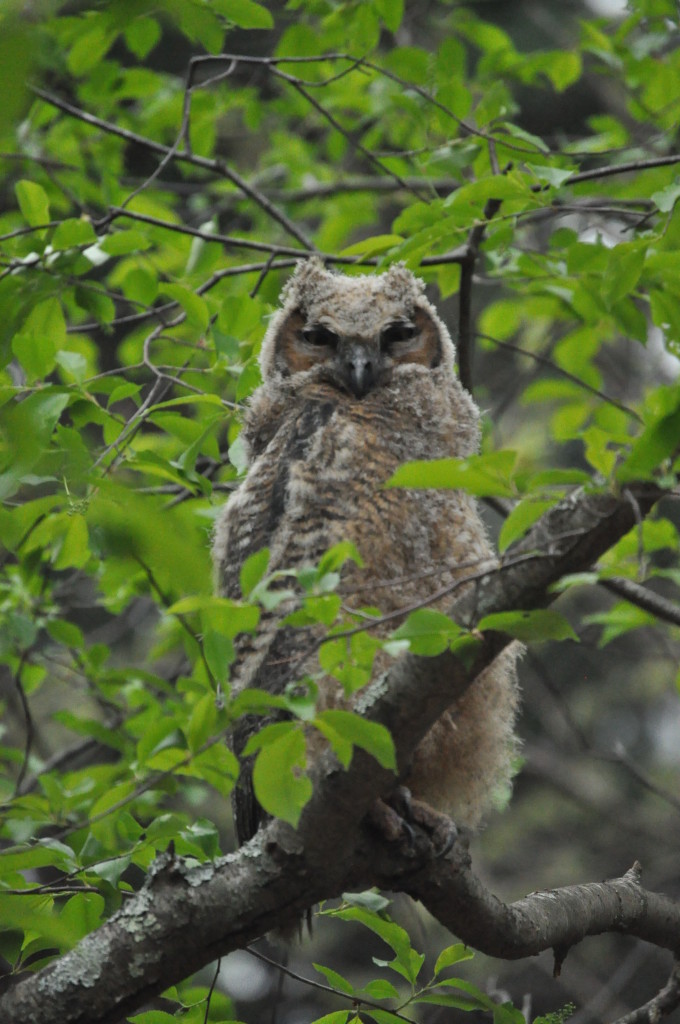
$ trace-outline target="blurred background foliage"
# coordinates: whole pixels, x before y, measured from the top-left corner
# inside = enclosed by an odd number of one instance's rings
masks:
[[[221,738],[230,715],[227,681],[234,634],[256,625],[257,601],[226,606],[211,598],[210,531],[215,515],[243,472],[238,412],[259,380],[257,349],[281,287],[297,257],[315,249],[340,265],[384,266],[401,258],[422,276],[469,358],[468,382],[484,413],[484,450],[513,449],[518,455],[495,491],[520,503],[504,528],[497,501],[487,520],[503,546],[579,479],[599,484],[667,472],[680,433],[678,247],[680,60],[677,5],[671,0],[604,2],[402,0],[171,0],[47,1],[5,4],[0,12],[0,496],[0,694],[3,700],[0,949],[5,976],[34,969],[90,931],[134,889],[159,849],[204,859],[233,848],[228,795],[238,768]],[[474,863],[490,887],[507,900],[533,890],[621,874],[638,858],[646,887],[678,895],[678,513],[667,500],[648,523],[615,547],[589,576],[570,581],[558,603],[581,641],[536,644],[522,662],[524,751],[512,801],[473,843]],[[556,980],[549,955],[510,965],[477,957],[459,971],[492,997],[524,1008],[527,1020],[574,1002],[573,1022],[607,1021],[648,999],[664,982],[669,964],[645,945],[610,935],[574,949]],[[155,1014],[186,1006],[185,1019],[268,1021],[275,1001],[281,1023],[348,1011],[339,997],[288,978],[244,950],[225,959],[205,1018],[208,973],[167,994]],[[385,956],[384,941],[355,921],[320,916],[313,937],[290,951],[289,969],[310,979],[319,960],[360,987],[381,974],[370,958]],[[432,964],[452,937],[399,895],[389,910]],[[611,593],[611,580],[630,579],[666,600],[665,617]],[[410,1005],[412,1020],[490,1019],[474,1010]],[[460,254],[480,246],[473,277]],[[386,986],[371,992],[394,1009]]]

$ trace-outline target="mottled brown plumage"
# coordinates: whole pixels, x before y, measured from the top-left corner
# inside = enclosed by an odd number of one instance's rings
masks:
[[[240,598],[239,574],[245,558],[264,547],[270,548],[270,571],[314,564],[329,547],[345,539],[355,543],[365,563],[361,569],[350,563],[344,568],[340,589],[347,607],[377,607],[385,614],[420,601],[496,562],[473,499],[461,491],[385,489],[381,486],[401,463],[411,460],[469,456],[478,448],[478,410],[453,373],[454,349],[447,330],[424,295],[422,283],[399,264],[383,275],[348,277],[327,271],[315,258],[300,265],[282,295],[283,304],[266,333],[261,355],[264,384],[252,396],[242,432],[250,460],[248,474],[223,511],[215,533],[214,556],[219,591],[229,597]],[[501,656],[473,685],[464,698],[438,721],[418,747],[406,783],[415,797],[450,815],[461,825],[476,826],[500,785],[509,780],[517,693],[512,651]],[[263,617],[257,635],[238,638],[234,689],[257,686],[276,694],[301,675],[314,675],[320,687],[320,707],[348,706],[339,683],[320,672],[316,647],[307,631],[279,625],[292,606],[289,601]],[[263,815],[254,799],[246,763],[234,800],[239,842],[253,836]],[[235,725],[232,743],[237,755],[263,720],[247,717]],[[374,674],[388,665],[387,654],[378,654]],[[450,596],[431,603],[445,610],[453,602]]]

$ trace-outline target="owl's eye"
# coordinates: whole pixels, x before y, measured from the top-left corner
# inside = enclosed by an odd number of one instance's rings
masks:
[[[381,333],[381,349],[388,349],[393,345],[411,340],[414,337],[415,329],[414,325],[408,322],[395,322],[386,326]]]
[[[319,324],[302,330],[302,335],[305,341],[309,344],[318,347],[327,347],[334,348],[337,346],[339,339],[338,335],[325,326]]]

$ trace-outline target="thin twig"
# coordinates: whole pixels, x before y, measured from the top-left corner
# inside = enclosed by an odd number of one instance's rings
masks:
[[[540,364],[545,366],[553,372],[570,381],[631,417],[639,423],[643,423],[642,417],[634,410],[584,381],[580,378],[566,370],[546,357],[523,348],[510,342],[504,341],[477,331],[477,337],[484,339],[501,348],[529,358]]]
[[[430,178],[419,176],[403,176],[400,181],[392,178],[367,176],[319,183],[296,189],[266,189],[267,195],[274,200],[284,202],[303,202],[318,198],[328,198],[335,195],[360,192],[377,193],[393,193],[403,189],[402,180],[409,191],[416,191],[426,188],[442,198],[460,187],[460,181],[452,178]]]
[[[680,1005],[680,964],[677,960],[674,964],[668,983],[650,1001],[632,1012],[618,1019],[614,1024],[658,1024],[662,1017],[667,1016]]]
[[[356,993],[347,993],[298,974],[288,967],[258,951],[251,946],[246,946],[247,951],[253,956],[294,980],[304,985],[361,1005],[378,1009],[409,1024],[417,1024],[414,1020],[394,1010],[387,1011],[384,1005],[366,998]]]
[[[303,249],[261,242],[252,239],[233,236],[191,227],[187,225],[170,222],[150,215],[128,210],[117,206],[111,206],[105,220],[113,220],[119,217],[124,217],[177,233],[199,238],[204,241],[218,243],[229,246],[268,253],[273,256],[282,255],[302,258],[318,253],[322,259],[333,259],[332,255],[320,253],[314,249]]]
[[[487,200],[483,215],[483,221],[473,226],[468,236],[465,259],[461,262],[461,276],[459,292],[458,335],[457,353],[458,359],[458,371],[461,384],[472,394],[472,342],[473,338],[472,323],[472,288],[474,272],[479,253],[479,248],[483,239],[487,224],[495,215],[502,205],[502,201],[494,198]]]
[[[629,757],[622,743],[618,742],[612,752],[597,754],[603,760],[622,765],[639,784],[644,788],[666,802],[676,810],[680,812],[680,798],[671,792],[660,786]]]
[[[673,625],[680,625],[680,607],[675,603],[664,598],[638,583],[622,577],[609,577],[599,579],[598,583],[604,588],[646,611],[658,618]]]
[[[13,676],[14,685],[21,704],[24,716],[25,732],[24,749],[22,761],[15,785],[14,796],[18,795],[28,768],[28,763],[35,734],[35,726],[31,711],[23,685],[21,675],[28,658],[28,650],[23,650]]]
[[[315,250],[314,245],[301,229],[280,210],[262,193],[221,160],[211,159],[184,151],[178,151],[173,158],[223,176],[229,180],[245,195],[253,201],[307,249]],[[32,91],[43,101],[75,118],[104,131],[150,150],[165,155],[173,148],[95,116],[37,87],[32,87]]]
[[[351,147],[362,154],[377,170],[391,178],[402,188],[415,193],[416,197],[422,199],[422,195],[409,188],[404,178],[392,171],[377,158],[372,152],[367,149],[344,128],[333,114],[309,93],[301,81],[293,76],[288,75],[278,69],[274,69],[275,75],[290,83],[301,96],[337,131],[345,138]]]
[[[204,1017],[204,1024],[208,1024],[212,997],[220,972],[222,960],[220,957],[217,961],[213,977],[206,999],[206,1005]]]

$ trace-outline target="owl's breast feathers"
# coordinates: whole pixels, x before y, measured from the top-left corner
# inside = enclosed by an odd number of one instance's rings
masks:
[[[360,401],[315,381],[295,391],[266,385],[256,394],[243,430],[253,458],[246,478],[231,498],[217,527],[214,550],[221,594],[240,599],[240,570],[248,557],[266,546],[270,551],[269,572],[316,564],[327,549],[346,539],[356,546],[364,562],[361,571],[348,562],[340,588],[349,606],[378,605],[383,612],[392,611],[437,590],[470,569],[470,560],[488,560],[490,552],[483,528],[468,497],[458,491],[410,491],[383,486],[399,465],[409,459],[465,455],[476,448],[477,422],[474,407],[450,373],[412,367],[388,388],[381,388]],[[281,689],[290,678],[290,648],[310,643],[300,630],[282,629],[277,625],[290,608],[281,605],[272,613],[263,613],[258,635],[238,638],[234,685]],[[263,444],[265,422],[269,439]]]
[[[252,459],[247,477],[231,499],[217,531],[215,550],[222,593],[239,598],[239,570],[247,557],[265,546],[270,549],[270,571],[315,563],[329,547],[345,539],[354,542],[366,562],[382,574],[412,564],[412,557],[445,557],[442,533],[451,538],[451,521],[442,532],[442,515],[453,516],[469,502],[458,492],[422,492],[387,489],[383,485],[405,460],[468,455],[477,448],[477,417],[473,405],[450,373],[411,367],[387,386],[359,400],[317,381],[294,391],[283,383],[263,386],[255,396],[244,427],[244,437]]]

